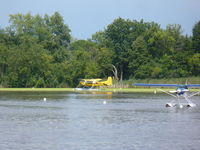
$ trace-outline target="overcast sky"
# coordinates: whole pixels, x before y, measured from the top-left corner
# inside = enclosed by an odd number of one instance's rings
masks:
[[[9,25],[9,14],[23,13],[24,14],[29,12],[33,15],[38,14],[42,15],[46,14],[51,15],[57,10],[63,17],[65,22],[69,27],[72,31],[71,33],[73,37],[80,39],[84,39],[91,38],[91,35],[100,30],[104,30],[108,24],[112,23],[115,18],[121,17],[125,19],[136,20],[144,19],[144,21],[149,22],[153,21],[160,24],[162,28],[165,28],[167,24],[180,24],[184,32],[182,33],[192,35],[192,29],[195,23],[200,20],[200,0],[0,0],[0,27],[3,28]]]

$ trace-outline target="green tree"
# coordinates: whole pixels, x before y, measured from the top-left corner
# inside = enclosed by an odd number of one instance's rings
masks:
[[[69,74],[67,77],[69,82],[68,83],[74,86],[78,84],[78,79],[85,78],[92,78],[99,77],[100,75],[100,71],[99,67],[97,63],[97,54],[98,50],[96,45],[94,42],[90,41],[83,40],[79,40],[74,42],[70,44],[71,55],[70,60],[68,63],[68,70]]]
[[[48,55],[45,51],[42,46],[36,43],[36,39],[27,35],[23,36],[21,36],[20,41],[21,45],[12,48],[9,52],[8,65],[8,72],[9,83],[11,87],[30,87],[37,86],[37,81],[43,79],[44,83],[39,86],[44,87],[48,85],[45,82],[46,77],[45,74],[50,70],[49,68],[50,62],[51,64],[52,57]]]
[[[44,47],[44,48],[52,52],[54,52],[58,49],[63,46],[67,47],[69,45],[70,41],[71,38],[70,33],[71,32],[68,26],[64,24],[64,21],[61,15],[57,12],[56,12],[51,16],[45,15],[45,17],[44,18],[39,15],[33,16],[29,13],[24,15],[20,14],[10,15],[10,20],[11,24],[10,29],[14,34],[16,36],[20,36],[26,34],[30,35],[36,38],[40,44],[41,43]]]
[[[193,55],[189,60],[189,64],[191,68],[192,75],[199,76],[200,74],[200,53],[197,53]]]
[[[0,43],[0,85],[2,86],[6,86],[7,82],[6,84],[6,76],[8,65],[8,60],[7,62],[8,56],[8,49],[4,44]]]
[[[136,78],[140,79],[151,78],[162,78],[175,77],[200,76],[199,66],[200,34],[200,22],[197,22],[193,28],[193,36],[190,37],[182,35],[182,30],[180,25],[167,25],[166,29],[161,29],[160,25],[156,23],[124,19],[120,18],[115,19],[104,31],[100,31],[92,35],[92,39],[84,40],[75,40],[71,43],[72,38],[70,34],[70,29],[64,22],[63,17],[56,11],[52,16],[46,15],[45,16],[26,14],[20,14],[10,15],[10,23],[12,24],[4,29],[0,29],[0,86],[11,87],[61,87],[76,86],[81,78],[104,78],[113,74],[116,79],[123,79]]]
[[[193,47],[195,51],[195,52],[200,53],[200,21],[198,21],[194,26],[192,31],[193,33],[193,38],[192,39],[193,43]]]
[[[101,32],[96,32],[96,33],[92,35],[92,40],[96,45],[98,50],[97,53],[97,62],[100,68],[101,75],[99,76],[104,77],[111,76],[113,71],[113,75],[115,72],[113,69],[113,63],[112,65],[114,53],[113,52],[107,45],[108,45],[108,41],[105,36],[105,32],[99,31]]]
[[[130,76],[134,76],[136,71],[137,71],[139,67],[145,65],[150,62],[150,59],[147,48],[147,44],[146,41],[145,41],[143,36],[139,36],[134,42],[133,40],[132,47],[130,50],[129,48],[128,55],[129,62],[128,67],[130,72]],[[137,74],[137,78],[139,77]],[[143,77],[145,76],[143,75],[142,75]]]
[[[167,54],[171,55],[174,51],[175,39],[171,36],[168,35],[168,33],[162,30],[158,30],[160,31],[154,32],[153,36],[149,39],[148,40],[148,49],[153,58],[159,58],[166,54]]]
[[[112,24],[108,25],[107,29],[105,31],[105,36],[108,41],[108,46],[113,52],[114,53],[113,58],[113,65],[115,69],[119,74],[118,75],[120,78],[121,81],[124,78],[128,78],[129,75],[127,73],[128,59],[128,51],[131,47],[132,42],[136,40],[138,36],[139,36],[145,32],[148,27],[148,25],[141,20],[140,22],[135,21],[125,20],[121,18],[119,18],[115,20],[114,21]],[[116,77],[117,79],[119,78],[117,77]]]
[[[8,27],[6,29],[7,34],[4,33],[4,42],[8,48],[9,54],[7,58],[9,63],[7,68],[8,72],[7,76],[9,83],[12,87],[29,87],[33,86],[38,87],[55,87],[62,84],[67,81],[63,78],[61,76],[65,77],[64,74],[65,69],[63,65],[70,56],[70,52],[67,47],[69,46],[71,37],[70,34],[70,30],[67,25],[65,25],[62,17],[57,11],[51,16],[45,15],[43,18],[39,15],[33,16],[29,13],[24,15],[20,14],[10,15],[10,21],[11,25]],[[8,38],[5,38],[6,34]]]
[[[96,61],[98,65],[100,77],[104,77],[111,76],[112,74],[113,69],[112,62],[113,53],[110,49],[103,47],[104,48],[99,48],[98,51],[97,55],[96,59],[97,57]]]
[[[55,12],[51,17],[45,16],[45,20],[49,30],[51,31],[51,40],[52,44],[54,42],[53,48],[60,48],[58,47],[63,46],[67,47],[69,45],[71,37],[70,33],[71,31],[68,26],[64,24],[64,21],[62,16],[57,12]]]

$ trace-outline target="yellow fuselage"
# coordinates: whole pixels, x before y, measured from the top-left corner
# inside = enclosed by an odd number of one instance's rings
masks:
[[[81,85],[86,86],[107,86],[112,85],[112,79],[113,78],[109,77],[108,78],[106,81],[101,79],[82,79],[80,82]]]

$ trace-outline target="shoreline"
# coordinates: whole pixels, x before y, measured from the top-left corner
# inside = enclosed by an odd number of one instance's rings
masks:
[[[74,91],[74,88],[0,88],[0,92],[70,92]]]
[[[76,88],[0,88],[0,92],[81,92],[77,90],[74,89]],[[155,89],[157,88],[99,88],[101,89],[93,90],[81,90],[84,91],[89,91],[87,92],[97,91],[114,92],[125,92],[142,93],[154,93],[156,91],[157,93],[161,93],[162,92]],[[191,92],[196,92],[200,91],[200,89],[198,88],[194,89],[190,89]],[[175,90],[170,88],[162,88],[162,90],[170,91],[171,90]]]

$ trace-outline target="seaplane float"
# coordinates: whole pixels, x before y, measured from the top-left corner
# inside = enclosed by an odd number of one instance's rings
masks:
[[[183,106],[189,107],[193,107],[197,105],[196,104],[192,102],[189,98],[190,98],[196,95],[200,94],[200,90],[199,92],[190,93],[189,90],[189,88],[193,87],[198,88],[196,87],[200,87],[200,84],[188,84],[184,85],[174,84],[150,84],[140,83],[136,83],[132,85],[137,86],[141,86],[152,87],[150,86],[157,87],[177,87],[176,90],[168,91],[166,91],[162,89],[156,89],[176,98],[177,99],[170,101],[172,102],[166,103],[166,107],[178,107],[183,108]],[[182,96],[184,100],[185,98],[186,103],[182,103],[181,104],[180,99]],[[155,92],[156,94],[156,91]]]

